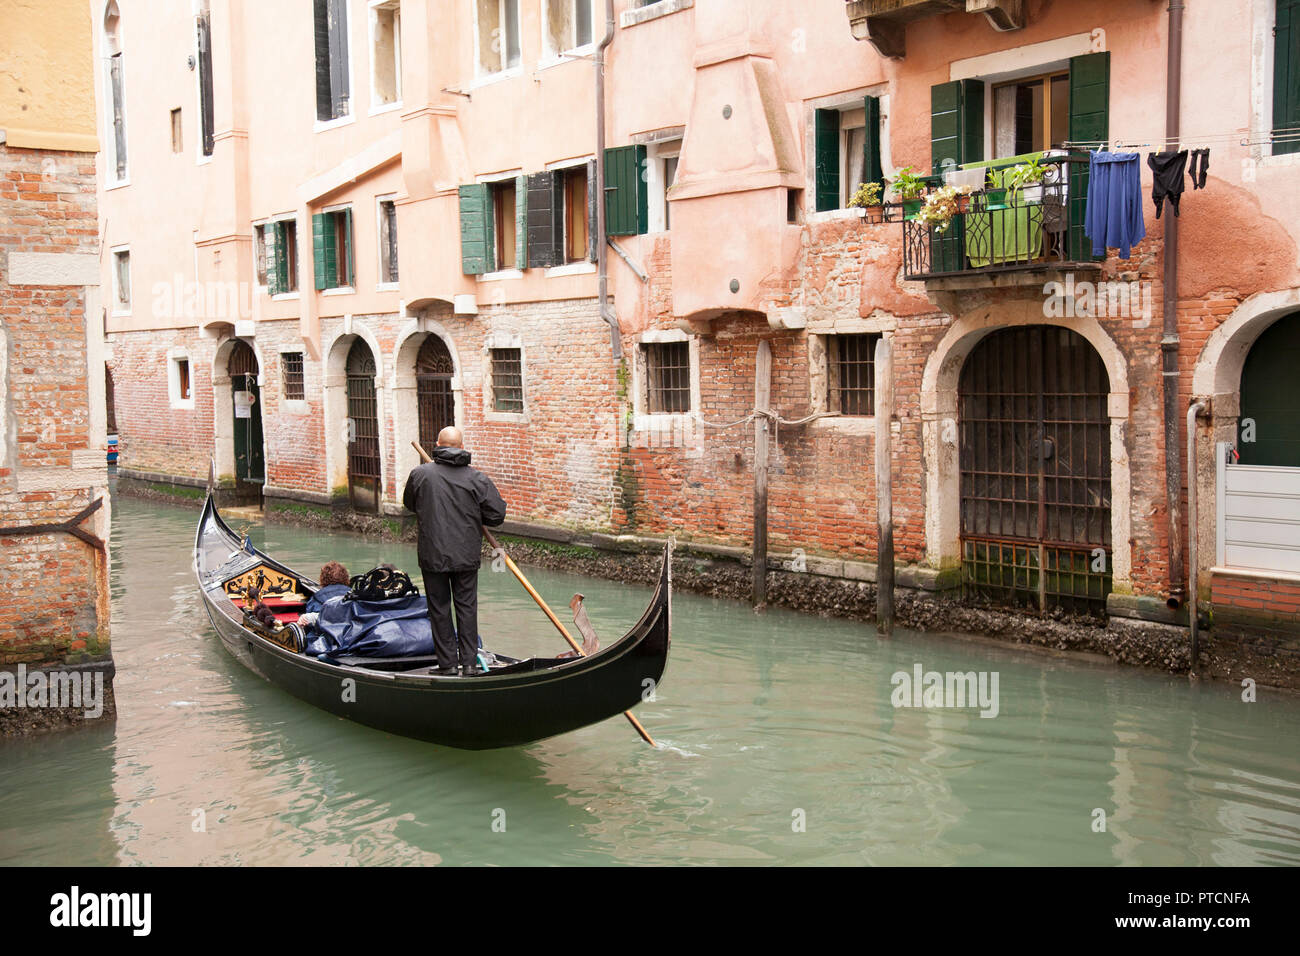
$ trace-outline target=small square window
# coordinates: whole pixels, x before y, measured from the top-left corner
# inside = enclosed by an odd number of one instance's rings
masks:
[[[305,400],[303,352],[287,352],[282,354],[284,396],[286,400]]]
[[[492,382],[492,409],[497,412],[520,413],[524,411],[521,350],[517,348],[495,348],[490,350]]]
[[[845,416],[874,416],[874,354],[876,343],[882,338],[878,333],[830,336],[828,344],[828,408]]]
[[[645,353],[647,380],[647,406],[650,413],[686,413],[691,411],[691,362],[688,342],[670,342],[666,343],[648,343],[642,346]]]

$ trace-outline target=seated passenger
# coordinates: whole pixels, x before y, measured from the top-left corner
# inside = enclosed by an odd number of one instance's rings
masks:
[[[319,576],[320,587],[307,602],[303,613],[299,618],[299,624],[305,628],[314,626],[318,619],[320,610],[326,605],[341,599],[348,593],[350,579],[347,569],[337,561],[330,561],[321,568]]]

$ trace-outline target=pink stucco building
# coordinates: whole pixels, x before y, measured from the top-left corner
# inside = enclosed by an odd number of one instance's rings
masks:
[[[124,476],[178,485],[201,481],[211,456],[231,489],[266,500],[397,513],[414,440],[454,420],[521,520],[556,536],[675,534],[711,545],[746,545],[751,535],[753,429],[750,414],[759,341],[772,350],[769,536],[776,553],[803,552],[811,573],[870,580],[875,549],[873,348],[881,335],[893,342],[895,534],[904,585],[918,591],[1185,624],[1192,530],[1198,591],[1217,628],[1293,662],[1300,653],[1300,391],[1285,370],[1300,348],[1300,6],[1293,0],[1110,0],[1065,4],[1033,0],[656,0],[332,0],[265,6],[241,0],[94,0],[105,155],[100,192],[111,361]],[[1132,248],[1094,251],[1089,227],[1092,150],[1136,154],[1142,226]],[[938,186],[969,184],[978,192],[942,231],[897,205],[864,211],[848,205],[858,183],[895,179],[906,167]],[[1209,150],[1208,176],[1157,219],[1147,155],[1172,147]],[[1188,523],[1186,413],[1194,401],[1198,508]],[[1028,190],[1005,177],[1037,156]]]

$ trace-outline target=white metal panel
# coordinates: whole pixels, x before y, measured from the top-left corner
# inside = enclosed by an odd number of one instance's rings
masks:
[[[1222,464],[1220,457],[1217,520],[1217,538],[1220,566],[1300,574],[1300,468]]]

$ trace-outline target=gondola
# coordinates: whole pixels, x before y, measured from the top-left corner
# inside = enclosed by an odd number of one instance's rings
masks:
[[[390,733],[456,748],[478,750],[522,745],[571,731],[617,716],[641,701],[646,690],[657,686],[665,670],[670,642],[671,594],[671,548],[666,545],[656,591],[641,619],[622,637],[587,657],[538,657],[522,659],[490,654],[490,670],[470,676],[446,676],[432,672],[436,661],[429,657],[320,659],[305,654],[302,631],[292,620],[318,584],[258,550],[224,524],[210,490],[199,521],[193,565],[208,617],[227,649],[252,671],[291,694],[330,713]],[[241,593],[255,582],[283,623],[269,630],[244,613]],[[558,634],[538,632],[538,641],[556,642]]]

